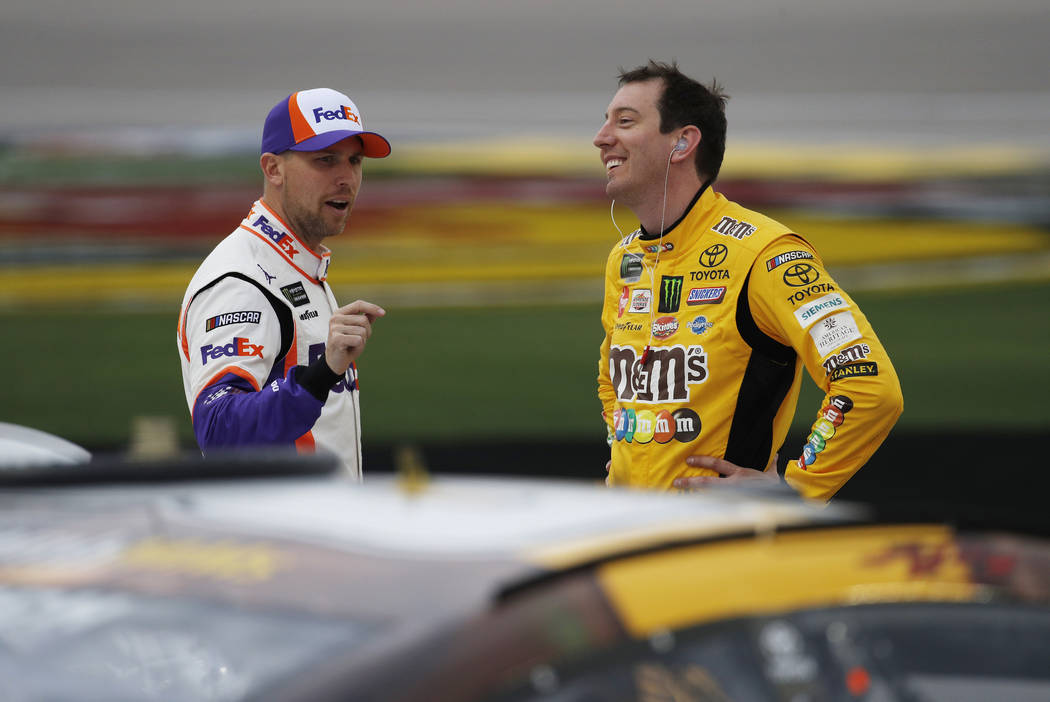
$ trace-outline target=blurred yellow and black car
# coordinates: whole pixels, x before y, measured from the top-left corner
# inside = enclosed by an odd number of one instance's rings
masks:
[[[332,476],[325,460],[294,462],[292,474],[249,477],[229,468],[242,460],[194,462],[192,480],[157,462],[108,471],[99,464],[5,473],[0,477],[0,700],[379,700],[393,702],[792,700],[1050,700],[1050,544],[1043,534],[965,524],[931,515],[901,521],[851,506],[805,504],[790,491],[669,494],[621,490],[571,481],[386,475],[355,485]]]

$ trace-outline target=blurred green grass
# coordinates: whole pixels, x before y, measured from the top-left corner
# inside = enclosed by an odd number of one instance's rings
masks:
[[[365,443],[461,439],[604,439],[595,387],[597,351],[601,333],[596,305],[425,309],[394,309],[379,324],[360,365]],[[1050,282],[916,292],[868,293],[854,295],[891,354],[904,388],[905,410],[896,431],[974,430],[1045,431],[1050,427],[1046,398],[1050,389],[1046,358],[1050,340],[1045,310],[1050,309]],[[127,445],[135,416],[172,417],[182,443],[193,445],[175,345],[176,313],[99,311],[74,307],[67,310],[40,310],[0,313],[5,340],[0,357],[7,371],[0,395],[0,419],[54,433],[94,450],[123,450]],[[819,392],[807,378],[794,428],[806,427],[818,408]]]

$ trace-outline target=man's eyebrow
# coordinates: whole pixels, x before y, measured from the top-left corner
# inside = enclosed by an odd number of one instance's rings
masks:
[[[637,114],[640,114],[639,110],[632,107],[626,106],[621,106],[613,109],[612,112],[615,113],[621,113],[627,111]],[[604,118],[608,119],[609,115],[610,114],[606,113]]]

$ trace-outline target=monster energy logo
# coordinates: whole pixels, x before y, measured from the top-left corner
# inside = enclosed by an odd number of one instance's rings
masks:
[[[670,313],[677,312],[680,306],[683,283],[683,276],[662,276],[661,283],[658,312],[665,313]]]

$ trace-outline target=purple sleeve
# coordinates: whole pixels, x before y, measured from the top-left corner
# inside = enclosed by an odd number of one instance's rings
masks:
[[[225,374],[202,391],[197,398],[192,416],[195,435],[202,450],[243,446],[276,445],[289,445],[312,428],[321,413],[329,388],[341,379],[327,368],[322,359],[308,367],[294,366],[284,378],[278,378],[256,392],[248,381],[232,373]]]

